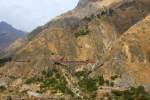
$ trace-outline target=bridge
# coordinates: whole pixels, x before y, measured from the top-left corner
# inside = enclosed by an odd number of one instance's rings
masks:
[[[59,63],[70,64],[81,64],[86,65],[90,63],[91,64],[95,64],[96,62],[96,61],[92,59],[82,60],[77,60],[79,61],[75,60],[64,60],[64,57],[63,57],[59,55],[54,55],[56,56],[51,56],[50,60],[55,64],[61,64]]]

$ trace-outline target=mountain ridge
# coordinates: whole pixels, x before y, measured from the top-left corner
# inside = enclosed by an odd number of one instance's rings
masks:
[[[0,32],[3,33],[9,33],[9,32],[18,34],[19,35],[23,35],[27,32],[24,32],[20,30],[16,29],[12,26],[6,22],[5,21],[1,21],[0,24]]]
[[[5,48],[6,48],[12,43],[19,38],[24,38],[26,34],[24,34],[26,33],[20,30],[15,29],[14,27],[7,23],[3,21],[1,21],[0,24],[0,47],[2,52]]]

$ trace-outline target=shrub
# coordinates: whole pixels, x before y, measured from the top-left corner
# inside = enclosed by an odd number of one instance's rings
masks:
[[[104,82],[108,87],[110,85],[110,81],[109,80],[105,80]]]
[[[86,71],[79,71],[74,74],[78,77],[77,78],[81,79],[81,77],[87,77],[87,75]]]
[[[32,78],[27,79],[25,82],[25,84],[29,84],[37,82],[36,81],[36,79],[32,77]]]
[[[110,86],[113,87],[114,86],[114,82],[110,82]]]
[[[42,74],[47,77],[51,77],[53,74],[52,70],[48,69],[48,71],[42,71]]]
[[[99,85],[103,85],[105,81],[103,77],[104,76],[99,76]]]
[[[10,60],[7,58],[3,58],[5,59],[0,59],[0,67],[6,65],[4,64]]]
[[[6,87],[4,86],[0,86],[0,92],[2,92],[6,90]]]
[[[91,21],[93,19],[89,17],[85,17],[84,20],[89,21]]]
[[[117,76],[119,75],[115,75],[110,77],[112,78],[110,79],[114,80],[119,77]]]
[[[89,31],[84,29],[81,29],[81,30],[75,33],[75,37],[77,38],[81,36],[88,35]]]

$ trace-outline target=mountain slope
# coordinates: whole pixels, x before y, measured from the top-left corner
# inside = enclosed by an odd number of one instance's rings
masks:
[[[96,90],[102,86],[107,86],[106,90],[114,88],[125,89],[131,86],[135,86],[140,85],[148,86],[150,81],[149,78],[149,45],[149,28],[150,0],[80,0],[76,8],[62,15],[57,17],[50,22],[45,25],[44,24],[44,28],[40,29],[39,33],[34,34],[30,41],[23,47],[17,51],[14,59],[21,60],[29,60],[31,61],[26,63],[11,62],[0,68],[0,72],[2,76],[13,77],[17,79],[10,79],[11,81],[15,81],[20,78],[23,82],[15,86],[15,92],[18,88],[21,89],[24,85],[26,80],[32,88],[33,85],[39,88],[28,90],[36,92],[36,89],[44,96],[50,96],[56,95],[56,97],[75,97],[71,95],[73,93],[77,98],[78,96],[81,98],[85,97],[89,98],[94,97]],[[94,60],[95,64],[87,64],[64,63],[66,61],[87,61],[91,59]],[[55,65],[51,58],[58,55],[63,58],[63,64]],[[113,81],[111,78],[117,75],[117,79]],[[53,84],[52,80],[55,80],[55,83]],[[64,91],[64,87],[68,89]],[[10,89],[12,88],[10,84]]]
[[[10,25],[5,22],[1,21],[3,22],[0,22],[0,48],[2,51],[5,47],[6,48],[13,42],[18,38],[23,38],[25,36],[25,32],[18,30],[14,28]]]
[[[117,78],[113,79],[114,88],[115,87],[119,87],[120,89],[118,92],[118,93],[122,91],[121,88],[125,88],[141,86],[141,85],[144,86],[147,91],[150,91],[150,77],[149,79],[150,71],[150,63],[149,59],[150,53],[149,55],[150,50],[149,46],[150,40],[150,28],[149,30],[150,24],[150,15],[149,15],[141,21],[134,25],[125,32],[118,40],[114,42],[111,48],[108,53],[108,54],[105,55],[104,65],[100,68],[93,72],[93,74],[99,73],[103,73],[103,77],[104,75],[105,79],[110,80],[115,76]],[[104,96],[103,94],[111,92],[112,88],[109,92],[103,89],[99,89],[97,92],[97,98],[103,98]],[[144,97],[140,98],[143,99]],[[148,100],[148,99],[149,98],[145,99]]]
[[[114,43],[111,49],[107,59],[109,59],[110,60],[106,61],[106,64],[103,69],[105,69],[106,71],[107,67],[110,72],[111,70],[111,74],[106,73],[108,74],[105,76],[108,76],[112,74],[121,74],[123,78],[124,77],[127,77],[129,74],[130,79],[134,80],[134,83],[131,85],[136,85],[134,84],[141,85],[147,85],[150,83],[149,74],[149,68],[150,64],[149,57],[149,53],[150,49],[148,45],[149,45],[150,41],[150,34],[149,30],[150,20],[150,15],[146,17],[146,18],[130,28],[127,32],[126,32],[116,41]],[[123,82],[123,83],[130,82],[130,80],[123,80],[127,82]]]
[[[137,2],[127,4],[125,3],[124,5],[120,6],[116,9],[115,10],[112,16],[108,14],[109,15],[102,15],[99,19],[98,15],[92,15],[88,18],[86,17],[83,19],[79,19],[75,17],[69,16],[71,14],[67,14],[66,13],[65,18],[61,18],[63,15],[58,18],[55,19],[49,23],[45,26],[46,28],[43,30],[36,36],[23,48],[18,51],[18,58],[22,59],[25,58],[31,59],[34,61],[33,62],[44,58],[41,57],[44,57],[46,51],[46,55],[50,57],[51,54],[58,54],[65,57],[66,60],[77,60],[75,59],[81,60],[90,59],[88,58],[95,59],[101,59],[101,58],[107,51],[111,46],[112,43],[117,39],[129,28],[140,20],[142,19],[149,13],[150,9],[148,3],[140,0],[136,1]],[[143,9],[143,14],[139,13],[141,9],[142,11]],[[123,14],[128,14],[131,16],[126,16]],[[40,67],[42,65],[40,64],[36,64]],[[82,35],[82,33],[86,33],[86,35]],[[76,34],[78,35],[80,36],[76,37]],[[35,65],[30,64],[33,66]],[[121,24],[120,26],[118,25]],[[39,55],[44,55],[42,56]]]

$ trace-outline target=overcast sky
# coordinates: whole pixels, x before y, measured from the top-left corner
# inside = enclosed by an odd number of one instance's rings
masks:
[[[32,30],[37,27],[37,26],[42,25],[46,23],[56,16],[69,10],[74,8],[77,4],[78,0],[0,0],[0,21],[5,21],[17,28],[28,32]]]

